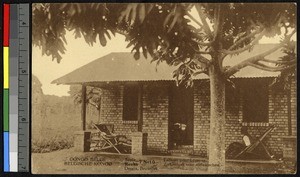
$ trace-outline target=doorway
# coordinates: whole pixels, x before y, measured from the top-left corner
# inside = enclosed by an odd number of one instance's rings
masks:
[[[169,122],[168,127],[169,131],[169,149],[171,150],[176,149],[181,146],[193,145],[194,123],[194,100],[193,87],[177,86],[173,85],[170,87],[169,98]]]

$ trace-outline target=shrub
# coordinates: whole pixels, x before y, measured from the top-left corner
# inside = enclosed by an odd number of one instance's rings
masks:
[[[46,138],[44,137],[41,139],[32,140],[32,144],[31,149],[32,153],[43,153],[55,151],[57,150],[68,149],[74,146],[74,136],[64,135],[65,136],[60,135],[57,135],[49,137]]]

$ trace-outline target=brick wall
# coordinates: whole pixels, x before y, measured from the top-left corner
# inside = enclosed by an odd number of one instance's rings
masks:
[[[194,154],[200,155],[202,156],[206,156],[207,148],[207,141],[209,137],[209,128],[210,108],[210,96],[209,83],[204,81],[198,81],[200,82],[195,82],[194,87],[194,139]]]
[[[123,86],[115,86],[107,89],[103,89],[103,93],[101,99],[101,108],[100,119],[100,123],[103,123],[114,124],[114,132],[117,134],[121,135],[125,135],[129,137],[131,136],[131,132],[136,132],[138,127],[138,125],[137,121],[123,121],[122,112],[123,114]]]
[[[247,126],[250,134],[254,137],[258,137],[263,134],[270,124],[275,125],[275,129],[265,138],[266,145],[277,155],[282,155],[283,142],[281,137],[287,136],[288,131],[287,97],[285,92],[281,91],[275,91],[269,88],[269,114],[269,123],[243,123],[243,106],[242,89],[237,89],[226,94],[226,149],[231,142],[242,142],[242,136],[240,132],[242,126]],[[142,98],[143,106],[143,133],[148,133],[148,138],[147,146],[150,151],[155,150],[164,151],[168,151],[168,108],[169,104],[168,97],[168,87],[167,83],[159,82],[146,82],[143,87],[143,94]],[[203,156],[207,156],[207,143],[209,139],[210,97],[209,84],[208,80],[195,81],[194,98],[194,153]],[[109,88],[103,91],[101,110],[100,121],[104,123],[114,123],[116,134],[122,134],[130,136],[131,132],[137,132],[137,121],[129,122],[122,121],[123,98],[123,86]],[[296,136],[296,87],[295,82],[293,80],[291,105],[292,113],[292,134]],[[237,83],[244,79],[237,79],[236,82]],[[268,82],[272,79],[264,79]]]
[[[296,101],[297,97],[297,87],[295,77],[293,80],[292,78],[291,87],[291,116],[292,120],[291,118],[292,128],[292,135],[295,136],[297,135],[297,99]]]
[[[241,96],[242,92],[241,93],[236,84],[236,89],[235,90],[232,86],[228,85],[226,88],[226,94],[225,98],[226,98],[225,104],[225,108],[226,112],[225,117],[226,124],[225,131],[225,135],[226,139],[225,141],[225,145],[226,149],[232,142],[241,142],[242,138],[241,131],[241,125],[243,113],[242,110],[242,101],[243,101]],[[250,135],[251,134],[251,130],[249,130]]]
[[[282,155],[283,142],[282,137],[288,135],[288,118],[287,113],[288,115],[287,100],[287,96],[284,92],[280,92],[270,89],[269,92],[269,120],[270,124],[275,125],[275,129],[273,131],[270,135],[270,138],[268,142],[267,141],[267,146],[272,147],[274,153],[279,154],[277,155]]]
[[[296,161],[297,157],[297,140],[296,136],[285,136],[287,137],[283,137],[283,157],[286,159],[290,159]]]
[[[296,113],[296,83],[294,79],[292,79],[291,86],[291,93],[289,93],[289,90],[284,91],[284,90],[277,91],[272,89],[269,89],[269,118],[270,124],[276,125],[275,126],[275,128],[272,133],[269,140],[267,143],[270,147],[274,147],[272,149],[274,153],[280,156],[283,156],[284,141],[283,137],[288,136],[289,136],[288,131],[288,101],[292,101],[291,102],[291,135],[295,136],[297,135],[296,120],[297,120]],[[289,100],[287,94],[291,94],[291,99]]]
[[[287,102],[287,94],[283,91],[276,91],[269,87],[269,123],[242,123],[243,118],[242,105],[243,101],[242,94],[242,90],[237,89],[237,90],[233,92],[233,96],[227,96],[226,97],[226,149],[231,142],[242,142],[242,136],[240,132],[242,126],[248,127],[248,132],[254,137],[260,137],[270,125],[275,125],[275,129],[264,139],[268,148],[274,153],[279,156],[282,156],[283,144],[282,136],[288,136],[288,125]],[[209,81],[195,81],[194,98],[194,153],[203,156],[207,156],[207,147],[209,140],[209,124],[210,106],[209,85]],[[296,85],[294,80],[292,83],[291,104],[292,116],[292,135],[296,135]],[[266,82],[270,82],[270,79],[265,79]],[[240,82],[236,79],[236,83]],[[228,100],[233,98],[233,100]],[[228,95],[228,92],[225,93]]]
[[[169,87],[154,83],[144,85],[142,90],[143,96],[142,95],[143,109],[143,133],[148,133],[148,140],[147,145],[148,150],[153,151],[157,150],[166,151],[168,147],[168,88]],[[132,132],[138,132],[138,121],[122,121],[123,101],[123,86],[118,86],[103,90],[103,93],[101,101],[101,109],[100,122],[114,124],[114,129],[116,134],[126,135],[130,137]]]
[[[168,147],[168,90],[168,85],[157,84],[153,83],[154,84],[145,85],[143,91],[143,132],[148,134],[148,138],[147,147],[149,151],[167,151]]]

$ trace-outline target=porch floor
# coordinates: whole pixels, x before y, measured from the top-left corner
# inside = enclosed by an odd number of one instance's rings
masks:
[[[198,157],[162,156],[147,155],[141,156],[125,155],[97,152],[75,152],[74,148],[46,153],[32,153],[32,173],[37,174],[150,174],[208,174],[207,170],[208,166],[207,159]],[[226,174],[284,174],[295,173],[295,162],[287,162],[277,163],[271,161],[262,163],[253,161],[251,162],[231,160],[226,160]]]

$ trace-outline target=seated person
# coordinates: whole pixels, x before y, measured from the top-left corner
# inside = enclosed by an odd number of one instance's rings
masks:
[[[259,144],[254,150],[251,154],[256,154],[254,155],[258,158],[266,158],[270,157],[272,160],[274,157],[274,155],[270,154],[265,148],[262,144]],[[242,127],[241,132],[243,136],[243,141],[246,147],[250,146],[252,144],[253,140],[253,139],[249,133],[248,134],[247,127]]]
[[[250,146],[251,144],[252,139],[253,139],[249,133],[248,134],[247,127],[242,127],[241,129],[241,133],[243,136],[243,142],[246,147]]]
[[[179,146],[183,144],[184,138],[186,133],[186,129],[187,125],[182,123],[175,123],[174,125],[173,123],[172,134],[173,146],[174,148],[178,148]]]
[[[230,144],[226,152],[226,157],[229,158],[233,158],[238,154],[251,145],[254,141],[254,140],[252,137],[248,132],[247,127],[242,127],[241,130],[242,137],[243,143],[235,142]],[[251,152],[246,152],[241,156],[238,158],[245,159],[267,159],[268,157],[272,158],[275,156],[270,154],[269,153],[262,145],[263,144],[259,144],[258,146],[254,148]]]

